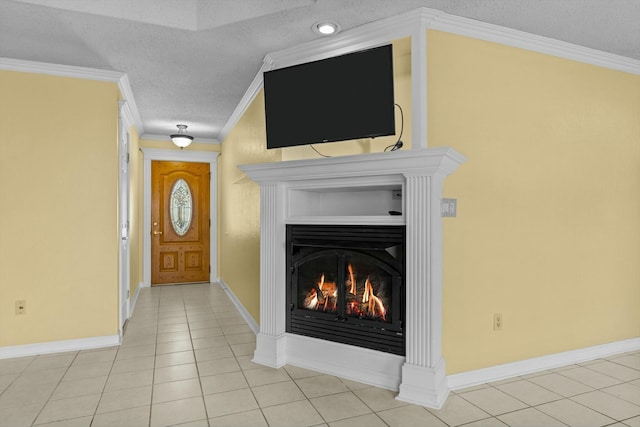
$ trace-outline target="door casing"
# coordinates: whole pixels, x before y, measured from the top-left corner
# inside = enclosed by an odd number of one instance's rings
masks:
[[[119,106],[118,151],[119,162],[118,163],[119,170],[118,175],[118,224],[119,228],[118,239],[119,243],[118,282],[118,332],[121,341],[124,331],[124,325],[130,314],[130,243],[129,239],[130,219],[130,187],[129,169],[130,129],[132,121],[128,112],[127,103],[121,102]]]
[[[210,186],[210,217],[211,221],[210,234],[210,262],[211,270],[209,282],[218,282],[217,265],[217,160],[220,153],[204,151],[140,148],[144,155],[143,176],[143,270],[143,283],[139,286],[148,288],[151,284],[151,162],[155,160],[162,161],[179,161],[188,162],[209,163],[212,180]]]

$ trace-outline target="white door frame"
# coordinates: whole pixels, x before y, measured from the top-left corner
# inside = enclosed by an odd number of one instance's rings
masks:
[[[141,148],[144,155],[144,163],[143,194],[144,202],[143,213],[144,217],[143,224],[143,286],[147,287],[151,285],[151,165],[151,161],[175,161],[209,163],[211,176],[210,191],[210,217],[211,221],[210,234],[210,262],[211,270],[209,278],[209,283],[218,281],[217,266],[217,159],[220,153],[218,152],[166,149]]]
[[[128,108],[125,102],[121,102],[119,110],[118,151],[119,162],[118,185],[118,213],[119,235],[119,280],[118,303],[119,321],[118,325],[120,339],[122,339],[125,321],[129,318],[130,306],[130,242],[129,238],[130,222],[130,187],[129,164],[130,136],[130,128],[132,122],[128,113]]]

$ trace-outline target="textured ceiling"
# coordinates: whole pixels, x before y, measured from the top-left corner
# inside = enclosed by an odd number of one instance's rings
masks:
[[[146,134],[166,135],[175,132],[175,123],[188,123],[191,135],[203,138],[216,138],[257,73],[266,54],[319,38],[310,29],[319,20],[335,20],[346,30],[383,18],[424,6],[460,16],[540,35],[640,60],[640,0],[291,0],[0,0],[0,57],[120,71],[127,74]]]

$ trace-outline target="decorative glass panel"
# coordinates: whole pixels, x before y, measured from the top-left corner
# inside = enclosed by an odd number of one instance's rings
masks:
[[[184,236],[189,229],[192,219],[192,207],[193,207],[191,191],[188,184],[184,179],[180,178],[175,183],[171,191],[170,200],[170,217],[173,229],[180,236]]]

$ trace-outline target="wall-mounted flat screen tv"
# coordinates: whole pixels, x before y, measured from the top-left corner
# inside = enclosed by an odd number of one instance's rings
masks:
[[[392,46],[388,45],[362,51],[270,71],[264,72],[264,87],[267,148],[273,148],[383,136],[395,134],[393,69]]]

